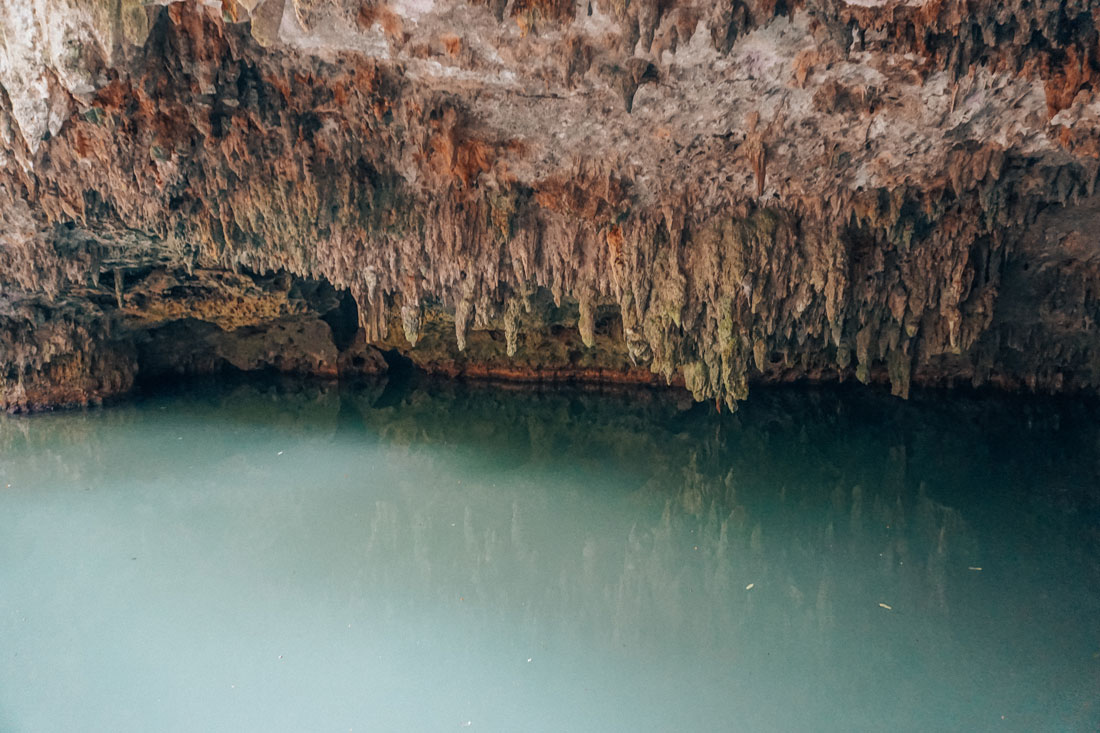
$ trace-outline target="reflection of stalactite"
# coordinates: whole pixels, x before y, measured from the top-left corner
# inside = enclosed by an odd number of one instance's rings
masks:
[[[863,526],[862,519],[862,503],[863,491],[861,486],[857,485],[852,489],[851,507],[850,510],[850,530],[853,536],[861,536]]]
[[[953,461],[935,464],[913,447],[902,451],[863,414],[847,416],[828,400],[819,414],[783,421],[784,403],[751,402],[739,417],[713,415],[685,421],[672,401],[585,397],[577,394],[504,395],[492,391],[456,392],[442,388],[434,397],[417,392],[403,405],[372,408],[372,395],[334,394],[332,399],[293,397],[247,401],[245,414],[313,436],[314,414],[329,415],[335,427],[339,413],[353,405],[362,416],[335,437],[386,435],[387,459],[403,472],[388,496],[366,501],[354,587],[400,588],[389,600],[393,619],[424,602],[451,604],[489,629],[502,618],[520,619],[533,640],[554,632],[550,618],[587,647],[656,649],[706,638],[713,653],[735,655],[758,646],[791,644],[809,655],[834,653],[821,647],[821,634],[851,630],[886,601],[921,633],[959,610],[947,604],[980,550],[963,513],[937,498],[940,486],[954,486]],[[0,448],[6,456],[22,456],[28,443],[35,458],[25,458],[25,471],[49,474],[64,460],[39,431],[8,430],[0,419]],[[1049,471],[1051,441],[1038,443],[1034,432],[1007,461],[1006,474]],[[915,431],[947,443],[989,440],[982,428],[931,417]],[[90,426],[71,423],[69,440],[100,462],[111,452]],[[447,472],[455,455],[462,461],[462,483],[424,481],[417,471]],[[1095,424],[1073,424],[1069,449],[1095,445]],[[500,482],[500,460],[514,449],[525,459]],[[593,472],[576,470],[577,455],[600,455]]]

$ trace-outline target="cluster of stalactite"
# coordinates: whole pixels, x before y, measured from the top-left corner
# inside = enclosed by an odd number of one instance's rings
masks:
[[[430,311],[454,323],[452,362],[476,329],[500,331],[504,355],[522,357],[528,331],[550,323],[549,306],[575,308],[575,328],[584,347],[595,346],[600,312],[616,314],[622,339],[609,360],[683,382],[697,399],[742,400],[752,379],[844,378],[886,382],[903,397],[913,381],[1089,388],[1100,383],[1100,357],[1090,325],[1099,273],[1074,261],[1059,280],[1080,297],[1072,306],[1081,324],[1072,338],[1055,339],[1059,318],[1029,330],[997,323],[998,304],[1020,297],[1024,307],[1058,313],[1067,291],[1006,290],[1002,281],[1022,235],[1049,211],[1093,196],[1097,162],[1068,143],[1062,158],[1038,160],[996,140],[959,142],[944,152],[942,168],[885,186],[807,185],[763,197],[768,182],[783,174],[774,151],[797,132],[750,112],[742,129],[682,154],[704,156],[698,179],[639,180],[640,170],[597,151],[535,178],[515,174],[529,143],[480,124],[460,94],[417,82],[398,65],[345,51],[329,61],[261,47],[246,29],[183,2],[158,11],[142,47],[34,153],[16,135],[0,183],[13,236],[0,250],[0,277],[18,296],[0,316],[9,383],[52,362],[61,351],[84,352],[127,312],[126,278],[162,267],[171,272],[287,273],[328,283],[354,297],[366,342],[392,344],[394,330],[415,350]],[[1065,110],[1091,82],[1096,64],[1096,24],[1054,3],[964,15],[960,4],[934,3],[879,12],[848,5],[843,12],[811,8],[821,54],[799,56],[794,78],[803,80],[851,41],[864,50],[918,51],[928,66],[961,76],[979,63],[1025,74],[1033,64],[1047,85],[1050,114]],[[664,49],[698,25],[695,8],[612,3],[612,15],[629,30],[622,43]],[[797,8],[766,3],[719,5],[707,22],[720,51],[753,27]],[[821,86],[813,103],[822,114],[862,119],[874,111],[878,90],[832,83]],[[528,26],[569,20],[573,5],[517,1],[511,14]],[[63,296],[85,299],[71,328],[27,314]],[[614,68],[626,80],[627,110],[639,85],[658,77],[648,62]],[[231,315],[163,306],[156,321],[189,317],[236,325]],[[851,153],[827,148],[822,180],[845,176]],[[564,57],[566,75],[587,73],[596,56],[576,40],[576,54]]]

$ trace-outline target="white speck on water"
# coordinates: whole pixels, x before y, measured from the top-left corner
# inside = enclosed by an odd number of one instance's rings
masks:
[[[977,567],[971,566],[967,568],[969,569],[967,570],[974,571],[981,571],[983,567]]]
[[[878,603],[879,607],[880,607],[887,610],[892,610],[891,606],[885,603],[879,602],[881,603]]]
[[[284,453],[284,451],[278,451],[277,454],[279,456],[283,455]]]
[[[750,583],[746,586],[745,590],[750,590],[754,588],[755,584],[756,583]]]

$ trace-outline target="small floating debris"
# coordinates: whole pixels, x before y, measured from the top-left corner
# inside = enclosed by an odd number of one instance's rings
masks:
[[[284,453],[284,451],[278,451],[277,454],[279,456],[283,455]]]
[[[531,663],[533,658],[527,658],[527,663]]]
[[[878,606],[886,610],[893,610],[891,606],[885,603],[879,602]]]
[[[967,570],[974,571],[981,571],[983,567],[979,567],[971,566],[967,568],[969,569]]]
[[[756,583],[750,583],[746,586],[745,590],[750,590],[754,588],[755,584]]]
[[[462,723],[461,723],[460,727],[464,728],[468,728],[472,726],[472,721],[466,721]]]

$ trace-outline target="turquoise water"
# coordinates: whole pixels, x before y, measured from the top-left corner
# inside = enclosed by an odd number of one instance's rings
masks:
[[[1092,731],[1100,727],[1100,423],[1091,406],[934,395],[905,403],[861,392],[759,391],[734,416],[663,393],[527,393],[429,383],[344,389],[281,385],[187,388],[99,410],[0,419],[0,731]]]

